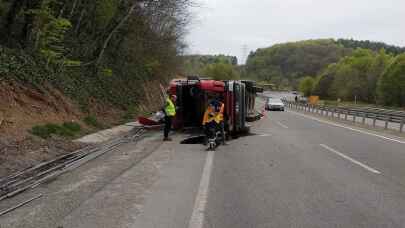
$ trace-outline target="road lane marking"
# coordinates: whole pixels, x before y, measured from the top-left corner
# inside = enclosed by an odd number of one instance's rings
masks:
[[[326,145],[322,144],[320,144],[320,146],[327,150],[336,154],[353,163],[356,164],[369,171],[376,174],[381,174],[381,172],[362,163],[340,152]]]
[[[288,129],[288,126],[287,126],[282,123],[278,121],[276,121],[277,124],[282,127],[286,129]]]
[[[362,133],[364,134],[373,136],[390,141],[402,144],[405,144],[405,141],[403,141],[380,135],[365,131],[357,129],[342,125],[330,122],[331,121],[326,121],[322,120],[306,115],[291,111],[287,111],[290,113],[292,113],[306,118],[314,120],[321,123],[327,124],[338,127],[350,130],[356,132]]]
[[[251,131],[252,136],[261,137],[269,137],[274,135],[272,133],[268,131],[263,131],[260,130],[256,131]]]
[[[255,136],[260,137],[270,137],[273,135],[269,134],[258,134]]]
[[[188,228],[203,228],[205,215],[205,210],[208,198],[209,187],[211,174],[212,173],[213,161],[215,153],[215,151],[208,151],[207,157],[205,163],[202,175],[200,182],[199,189],[196,197],[192,214],[191,219],[190,219]]]

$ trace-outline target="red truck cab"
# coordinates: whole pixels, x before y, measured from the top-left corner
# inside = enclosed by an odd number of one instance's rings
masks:
[[[174,120],[174,127],[177,129],[195,127],[201,127],[204,113],[209,103],[213,99],[220,99],[225,105],[224,117],[225,121],[225,127],[228,132],[232,134],[247,131],[248,127],[246,123],[246,119],[250,113],[254,112],[254,105],[256,93],[261,91],[255,86],[254,82],[248,81],[231,80],[221,81],[209,79],[202,79],[195,77],[191,77],[184,79],[175,79],[170,82],[169,93],[178,97],[176,106],[178,107],[176,116]]]

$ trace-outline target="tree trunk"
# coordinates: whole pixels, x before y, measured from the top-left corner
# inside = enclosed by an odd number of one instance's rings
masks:
[[[24,46],[26,48],[33,48],[35,44],[34,45],[35,39],[35,35],[33,38],[33,27],[35,19],[35,16],[32,14],[25,14],[25,23],[23,29],[23,36],[25,41]],[[27,4],[26,5],[26,10],[39,9],[41,8],[43,0],[28,0]]]
[[[81,24],[82,20],[86,11],[85,10],[84,8],[81,12],[80,16],[78,20],[78,22],[75,29],[75,34],[78,34],[79,32],[79,31]]]
[[[113,29],[109,34],[104,42],[101,50],[98,57],[96,62],[96,66],[99,66],[100,64],[105,51],[109,43],[115,32],[117,32],[124,24],[129,18],[135,9],[137,4],[139,3],[135,2],[130,8],[128,12],[121,20]]]
[[[71,11],[69,15],[69,20],[73,17],[75,10],[79,0],[75,0],[73,3],[73,5]]]

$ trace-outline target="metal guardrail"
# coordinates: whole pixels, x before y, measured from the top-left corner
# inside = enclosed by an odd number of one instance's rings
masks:
[[[327,116],[336,117],[340,119],[343,114],[345,120],[347,120],[350,115],[355,123],[357,118],[361,118],[364,125],[367,119],[372,119],[372,126],[376,127],[377,120],[385,122],[384,128],[388,129],[389,124],[391,123],[399,124],[398,130],[402,133],[404,132],[405,116],[405,111],[400,111],[368,107],[361,107],[339,106],[314,105],[292,101],[286,99],[282,99],[287,107],[308,112],[315,113]]]

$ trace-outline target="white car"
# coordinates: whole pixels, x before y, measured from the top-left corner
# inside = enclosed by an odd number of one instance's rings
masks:
[[[268,98],[266,103],[265,105],[265,109],[268,110],[276,110],[283,111],[285,110],[285,106],[283,102],[282,103],[281,99],[275,98]]]

